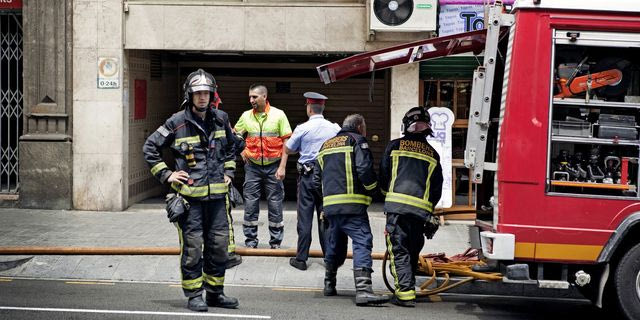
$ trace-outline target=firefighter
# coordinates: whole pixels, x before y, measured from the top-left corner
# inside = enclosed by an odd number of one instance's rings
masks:
[[[336,275],[338,267],[345,262],[347,251],[347,236],[352,239],[354,277],[356,292],[356,305],[360,306],[375,305],[389,302],[389,297],[385,295],[377,295],[373,293],[371,276],[372,270],[372,254],[373,240],[367,210],[378,183],[373,167],[373,158],[366,139],[366,125],[363,117],[357,113],[346,117],[338,134],[324,143],[318,155],[317,160],[320,169],[313,179],[317,185],[320,180],[323,193],[323,200],[324,212],[329,224],[325,245],[325,276],[323,292],[325,296],[336,296]]]
[[[415,274],[419,254],[424,245],[424,236],[431,237],[437,224],[432,215],[434,207],[441,198],[443,178],[439,155],[425,138],[433,133],[430,126],[430,116],[423,107],[413,107],[405,114],[402,120],[404,136],[391,141],[386,148],[380,167],[380,187],[385,198],[384,210],[387,216],[387,221],[385,230],[387,249],[390,259],[390,269],[395,281],[395,290],[392,303],[406,307],[415,307]]]
[[[211,74],[200,69],[188,75],[183,87],[186,98],[182,105],[183,109],[173,115],[161,126],[147,138],[143,148],[144,157],[151,169],[151,173],[161,182],[168,184],[188,202],[190,208],[174,223],[178,230],[181,248],[180,266],[183,292],[188,299],[187,308],[196,311],[207,311],[208,307],[238,308],[238,299],[225,295],[223,290],[229,240],[229,224],[226,199],[229,184],[235,169],[234,140],[227,113],[207,107],[216,89],[215,80]],[[171,170],[162,159],[161,151],[165,146],[171,149],[175,159],[175,170]],[[202,295],[203,291],[207,291],[205,304]]]
[[[325,225],[322,216],[322,195],[319,189],[314,186],[312,182],[315,169],[315,160],[318,152],[324,142],[333,137],[339,132],[340,126],[325,119],[323,113],[327,97],[321,94],[313,92],[307,92],[303,95],[306,99],[306,110],[309,120],[297,126],[291,137],[284,146],[284,152],[291,155],[300,152],[300,156],[297,165],[298,176],[297,201],[297,224],[298,240],[296,257],[290,258],[290,265],[300,270],[306,270],[310,246],[312,239],[311,235],[314,211],[316,211],[319,237],[319,241],[324,253]]]

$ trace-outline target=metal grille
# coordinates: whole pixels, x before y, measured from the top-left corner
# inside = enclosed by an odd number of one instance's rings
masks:
[[[18,140],[23,130],[23,94],[22,90],[23,84],[22,78],[23,58],[23,51],[22,14],[9,12],[0,12],[0,131],[0,158],[1,162],[0,171],[0,194],[16,194],[19,188],[18,167]]]

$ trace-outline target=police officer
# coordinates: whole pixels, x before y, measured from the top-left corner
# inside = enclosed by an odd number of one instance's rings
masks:
[[[312,240],[311,233],[314,209],[316,209],[320,244],[324,252],[324,223],[322,223],[322,195],[319,189],[312,185],[312,175],[315,169],[315,160],[318,152],[323,142],[335,136],[340,129],[339,125],[324,119],[323,114],[327,97],[321,94],[313,92],[307,92],[303,95],[306,99],[306,110],[309,120],[296,127],[291,137],[284,146],[284,152],[290,155],[300,152],[300,156],[297,163],[297,170],[299,174],[297,182],[297,226],[298,240],[296,257],[290,259],[290,265],[300,270],[306,270],[310,245]]]
[[[367,209],[372,200],[371,196],[376,190],[378,183],[373,167],[372,155],[366,140],[366,125],[363,117],[357,113],[346,117],[343,123],[342,130],[333,138],[326,141],[319,152],[317,159],[320,169],[314,180],[321,179],[323,198],[324,212],[329,222],[325,246],[325,265],[324,296],[331,296],[336,295],[336,275],[338,267],[344,263],[347,251],[347,236],[352,238],[354,276],[356,291],[356,305],[361,306],[381,304],[389,301],[389,297],[385,295],[377,295],[373,293],[371,275],[372,271],[372,259],[371,255],[373,240],[367,213]]]
[[[443,178],[439,155],[427,141],[427,136],[432,134],[429,115],[423,107],[414,107],[407,112],[402,120],[404,136],[389,143],[385,151],[380,167],[380,186],[385,198],[384,209],[387,215],[386,232],[387,248],[390,258],[390,269],[395,281],[395,292],[392,303],[402,306],[415,307],[415,273],[417,266],[419,254],[424,244],[424,232],[432,229],[437,220],[432,215],[433,209],[441,197]]]
[[[183,87],[186,98],[182,105],[183,109],[173,115],[161,126],[147,138],[143,148],[144,157],[151,169],[151,173],[163,183],[167,183],[190,204],[190,208],[175,224],[178,230],[181,247],[180,265],[183,291],[188,300],[188,308],[195,311],[207,311],[207,306],[234,308],[238,307],[238,299],[224,295],[223,290],[229,240],[229,222],[226,208],[228,187],[235,168],[233,145],[233,135],[226,113],[209,107],[211,98],[216,89],[215,80],[211,74],[200,69],[188,75]],[[168,146],[175,157],[175,171],[171,170],[161,158],[161,149]],[[206,304],[202,297],[202,292],[207,291]]]

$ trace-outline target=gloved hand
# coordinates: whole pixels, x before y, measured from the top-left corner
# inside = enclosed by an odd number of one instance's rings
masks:
[[[429,215],[424,225],[424,234],[427,239],[432,239],[439,227],[439,220],[436,216],[432,215]]]

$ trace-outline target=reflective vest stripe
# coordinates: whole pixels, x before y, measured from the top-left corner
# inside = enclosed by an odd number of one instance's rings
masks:
[[[204,280],[209,284],[213,286],[220,286],[224,285],[224,276],[220,277],[217,277],[204,273]]]
[[[433,211],[433,205],[427,200],[411,196],[404,194],[392,192],[388,192],[385,197],[385,201],[398,203],[413,206],[431,212]]]
[[[371,197],[359,194],[337,194],[335,195],[331,195],[323,197],[323,205],[326,206],[340,204],[357,204],[370,205],[372,199]]]
[[[279,137],[279,133],[275,132],[264,132],[263,130],[262,134],[259,132],[249,132],[247,133],[247,137]]]
[[[353,180],[352,163],[351,159],[350,152],[345,152],[344,159],[345,159],[345,163],[346,185],[346,193],[349,194],[354,194],[354,184]]]
[[[224,130],[216,130],[214,134],[214,138],[219,138],[226,137],[226,131]]]
[[[224,183],[215,183],[203,186],[199,186],[193,187],[175,182],[174,181],[171,185],[172,188],[181,194],[185,196],[194,197],[204,197],[210,194],[224,194],[228,192],[228,185]]]
[[[192,290],[201,288],[203,283],[204,278],[202,276],[198,277],[199,278],[188,280],[182,280],[182,287],[183,289]]]
[[[155,176],[157,173],[164,169],[168,168],[165,162],[159,162],[151,168],[151,174]]]
[[[353,151],[353,147],[351,146],[345,146],[341,147],[331,148],[323,150],[318,153],[318,157],[321,157],[329,154],[347,152],[351,152]]]
[[[201,136],[191,136],[187,137],[179,138],[175,139],[174,145],[177,147],[178,145],[179,147],[182,142],[185,142],[189,144],[198,144],[201,142],[200,137]]]

